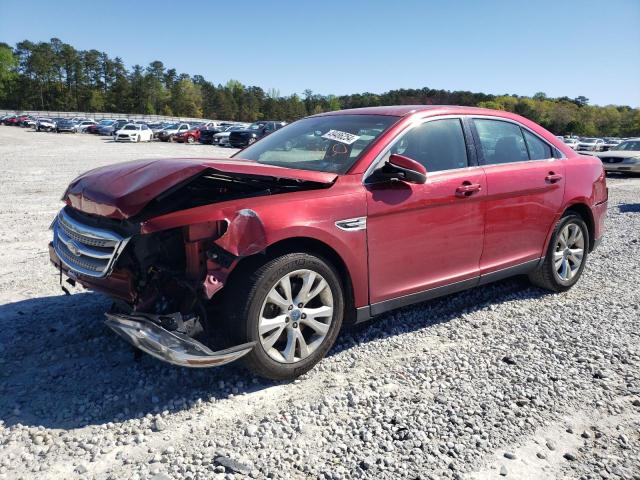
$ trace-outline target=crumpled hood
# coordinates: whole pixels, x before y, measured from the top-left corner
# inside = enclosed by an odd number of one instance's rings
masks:
[[[254,161],[227,159],[177,158],[179,159],[148,159],[119,163],[91,170],[81,175],[71,182],[62,199],[72,207],[84,212],[116,219],[125,219],[136,215],[152,200],[162,193],[189,180],[205,170],[211,169],[226,174],[251,175],[330,184],[334,182],[338,175],[331,173],[294,169],[260,164]]]

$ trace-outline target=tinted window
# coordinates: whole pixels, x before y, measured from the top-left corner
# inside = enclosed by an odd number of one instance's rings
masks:
[[[528,131],[523,129],[523,131],[526,142],[528,148],[529,154],[531,160],[548,159],[552,157],[551,148],[544,142],[534,135]]]
[[[484,119],[474,119],[474,123],[479,136],[483,156],[486,164],[500,164],[530,160],[520,127],[513,123],[496,120]]]
[[[394,144],[390,152],[404,155],[424,165],[428,172],[432,172],[460,168],[464,168],[468,166],[466,147],[461,121],[457,119],[444,119],[435,121],[427,122],[411,130]]]

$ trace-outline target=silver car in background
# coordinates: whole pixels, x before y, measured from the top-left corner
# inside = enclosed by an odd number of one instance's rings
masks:
[[[636,138],[623,141],[608,151],[595,154],[601,159],[604,168],[606,172],[632,173],[636,173],[640,174],[640,138]]]
[[[595,151],[593,152],[601,151],[604,145],[604,140],[599,138],[584,137],[580,139],[577,150],[580,151]]]

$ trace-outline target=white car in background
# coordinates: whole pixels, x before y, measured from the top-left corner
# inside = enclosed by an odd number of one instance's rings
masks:
[[[579,140],[577,151],[601,151],[605,143],[603,139],[597,138],[586,137]]]
[[[134,124],[130,123],[125,125],[119,130],[115,132],[115,136],[114,138],[116,142],[132,142],[151,141],[153,136],[152,130],[145,124]]]
[[[571,149],[576,150],[578,149],[579,141],[575,138],[564,138],[563,141],[566,145],[570,147]]]

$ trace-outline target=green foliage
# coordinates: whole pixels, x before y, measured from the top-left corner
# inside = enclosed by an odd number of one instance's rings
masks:
[[[640,109],[623,106],[591,106],[585,96],[552,98],[540,91],[530,98],[513,95],[492,95],[463,91],[450,91],[425,88],[392,90],[381,94],[367,92],[340,96],[317,94],[307,89],[300,95],[281,96],[279,90],[272,88],[266,91],[257,86],[246,86],[237,80],[230,80],[223,84],[215,84],[198,75],[190,76],[165,67],[161,61],[154,61],[145,67],[137,65],[127,71],[121,58],[110,58],[106,53],[95,50],[81,51],[55,38],[47,42],[34,43],[27,40],[17,43],[14,48],[0,42],[0,107],[19,110],[54,110],[161,114],[175,116],[251,121],[260,119],[291,120],[327,111],[370,106],[405,104],[475,106],[513,112],[535,121],[556,134],[615,136],[640,136]]]

